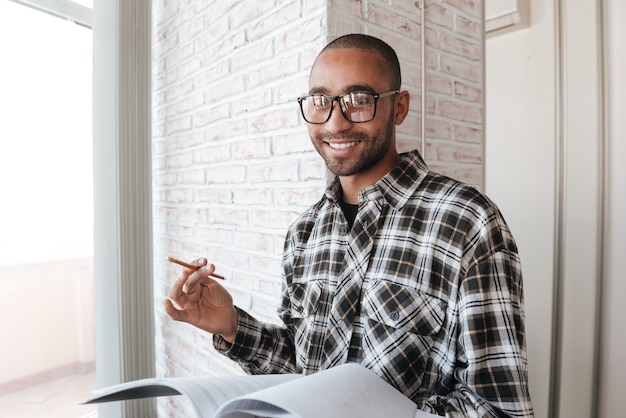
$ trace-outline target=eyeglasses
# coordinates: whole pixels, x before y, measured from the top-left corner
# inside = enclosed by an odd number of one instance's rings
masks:
[[[302,115],[305,121],[311,124],[322,124],[326,122],[330,119],[334,106],[334,101],[338,102],[341,112],[346,119],[351,122],[356,123],[368,122],[374,119],[376,112],[376,107],[378,99],[398,94],[400,90],[395,90],[382,93],[352,92],[337,96],[332,96],[321,94],[315,94],[297,98]]]

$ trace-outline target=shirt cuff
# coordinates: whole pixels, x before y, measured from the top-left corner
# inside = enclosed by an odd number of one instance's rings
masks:
[[[237,307],[238,317],[237,329],[234,342],[230,343],[219,335],[213,334],[213,344],[216,350],[233,360],[248,361],[253,358],[260,344],[262,336],[262,323],[257,320],[246,312]]]

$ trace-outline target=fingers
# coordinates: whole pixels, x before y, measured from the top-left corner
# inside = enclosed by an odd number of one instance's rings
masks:
[[[166,313],[173,319],[177,321],[184,321],[185,313],[184,311],[181,311],[176,308],[170,299],[167,299],[163,301],[163,302]]]
[[[183,271],[177,279],[171,289],[170,294],[170,298],[174,301],[181,306],[185,303],[183,299],[185,296],[184,287],[189,276],[188,272]]]
[[[196,292],[202,286],[206,286],[214,281],[210,276],[214,272],[215,268],[214,264],[209,264],[201,268],[197,271],[187,276],[182,284],[182,292],[188,295]]]
[[[208,260],[205,258],[200,258],[198,259],[193,261],[192,264],[198,268],[198,269],[203,267],[207,265]]]

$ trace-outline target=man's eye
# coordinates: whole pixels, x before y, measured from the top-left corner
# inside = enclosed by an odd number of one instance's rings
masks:
[[[356,95],[351,95],[348,102],[348,106],[355,107],[365,107],[371,105],[371,100],[369,95],[363,95],[360,94]]]
[[[313,96],[312,99],[313,105],[317,108],[324,108],[328,106],[329,101],[326,97],[322,96]]]

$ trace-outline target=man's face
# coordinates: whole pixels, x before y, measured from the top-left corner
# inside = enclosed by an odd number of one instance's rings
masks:
[[[395,105],[396,95],[378,99],[375,118],[371,121],[362,123],[354,123],[347,120],[342,114],[339,104],[335,101],[333,110],[329,120],[323,124],[308,124],[308,131],[315,148],[324,159],[329,170],[338,176],[350,176],[375,172],[382,170],[382,176],[395,166]],[[392,89],[388,82],[383,59],[377,54],[361,49],[343,48],[328,50],[319,56],[312,70],[309,81],[309,94],[317,93],[336,96],[355,91],[375,93],[387,92]]]

